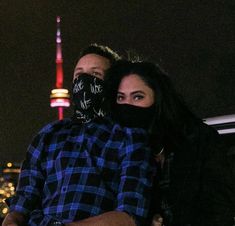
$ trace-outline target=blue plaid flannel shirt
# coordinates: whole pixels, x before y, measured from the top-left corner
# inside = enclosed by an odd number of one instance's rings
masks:
[[[22,165],[21,172],[17,189],[15,196],[9,200],[10,204],[10,211],[18,211],[29,216],[28,225],[48,225],[51,220],[58,220],[65,223],[79,220],[113,210],[126,212],[136,219],[137,225],[141,225],[142,220],[147,217],[153,176],[155,171],[150,149],[146,148],[146,135],[143,129],[139,129],[123,128],[107,119],[97,119],[92,122],[85,124],[74,123],[71,118],[49,124],[38,133],[29,147],[26,157]]]

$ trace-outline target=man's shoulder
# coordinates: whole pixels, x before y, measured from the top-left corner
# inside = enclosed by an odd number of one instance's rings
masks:
[[[39,134],[45,133],[49,133],[58,131],[68,128],[68,126],[70,126],[72,122],[72,119],[70,118],[66,118],[62,120],[57,120],[49,123],[42,127],[42,128],[39,132]]]
[[[105,117],[101,118],[98,118],[94,120],[90,123],[89,124],[90,127],[98,128],[113,132],[119,132],[127,134],[147,134],[146,130],[145,130],[141,128],[137,128],[125,127],[116,122],[109,117]]]

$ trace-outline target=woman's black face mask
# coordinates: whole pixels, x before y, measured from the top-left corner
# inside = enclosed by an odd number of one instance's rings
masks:
[[[151,128],[152,123],[153,123],[156,111],[155,109],[155,105],[151,105],[150,107],[140,107],[132,105],[126,104],[115,104],[114,108],[112,111],[112,115],[114,120],[123,126],[127,127],[131,127],[142,128],[147,130]]]
[[[73,85],[72,91],[73,95],[74,111],[74,117],[79,121],[85,123],[90,121],[94,118],[97,117],[101,117],[105,116],[104,103],[103,80],[100,79],[89,74],[81,74],[74,80]]]
[[[158,134],[152,133],[155,131],[151,131],[156,119],[156,107],[154,104],[149,107],[140,107],[132,105],[126,104],[115,104],[115,106],[112,111],[112,115],[114,120],[118,123],[123,126],[128,127],[142,128],[150,132],[149,143],[150,147],[153,148],[155,154],[157,154],[161,151],[163,147],[162,143],[161,138]]]

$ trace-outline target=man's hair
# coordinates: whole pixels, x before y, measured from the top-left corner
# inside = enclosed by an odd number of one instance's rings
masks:
[[[95,43],[93,44],[91,44],[87,47],[81,51],[79,59],[84,56],[88,54],[96,54],[103,57],[107,58],[110,62],[111,65],[118,60],[122,59],[121,58],[118,54],[108,47],[107,46],[99,45]]]

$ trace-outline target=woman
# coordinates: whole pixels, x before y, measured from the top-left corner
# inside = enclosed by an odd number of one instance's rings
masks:
[[[146,62],[139,62],[121,61],[109,69],[105,78],[107,98],[111,107],[112,117],[121,124],[128,127],[141,127],[148,130],[149,134],[149,143],[153,150],[159,167],[158,173],[155,181],[152,214],[156,213],[163,217],[165,225],[184,226],[188,225],[207,226],[217,225],[232,226],[235,213],[235,201],[234,182],[230,180],[232,176],[223,144],[222,144],[216,131],[205,124],[191,112],[176,92],[169,78],[159,67],[152,63]]]

